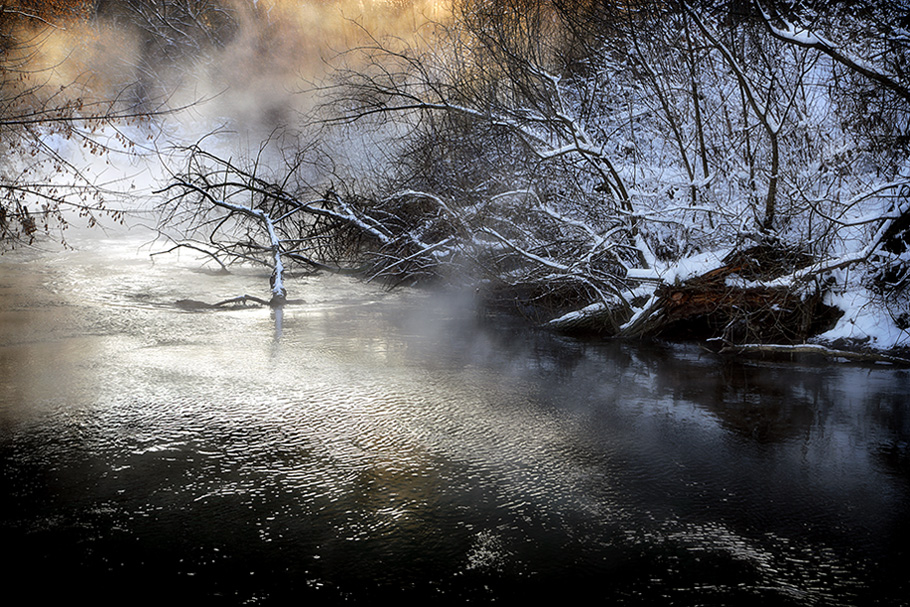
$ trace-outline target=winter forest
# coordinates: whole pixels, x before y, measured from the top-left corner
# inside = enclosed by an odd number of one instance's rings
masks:
[[[279,308],[299,297],[293,277],[305,272],[345,273],[392,288],[451,284],[476,292],[483,306],[558,331],[614,337],[694,340],[723,351],[799,349],[888,358],[907,346],[910,314],[910,3],[837,1],[363,0],[252,0],[2,0],[0,8],[0,237],[4,248],[65,239],[69,225],[152,222],[165,251],[192,251],[212,265],[265,264],[273,277],[256,301]]]

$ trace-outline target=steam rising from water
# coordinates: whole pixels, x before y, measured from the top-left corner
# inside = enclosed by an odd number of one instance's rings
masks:
[[[81,104],[83,115],[102,115],[114,108],[128,113],[158,112],[181,107],[182,111],[145,120],[118,121],[85,133],[86,139],[61,130],[42,136],[46,150],[72,163],[73,172],[48,169],[48,179],[65,187],[79,181],[75,172],[106,189],[107,204],[137,211],[155,205],[149,194],[164,184],[179,158],[166,158],[171,148],[205,139],[206,148],[235,159],[257,155],[263,147],[274,146],[277,154],[265,164],[277,168],[282,164],[278,132],[293,139],[288,145],[295,149],[312,144],[317,136],[304,133],[306,117],[315,104],[314,90],[330,76],[334,62],[351,49],[388,36],[407,42],[436,20],[445,19],[445,4],[436,0],[390,1],[376,0],[300,1],[280,0],[196,2],[209,9],[190,18],[159,20],[158,15],[178,14],[176,8],[156,9],[148,2],[102,2],[92,19],[62,23],[21,35],[30,40],[30,74],[45,101]],[[372,164],[383,146],[375,140],[388,135],[349,133],[328,143],[324,131],[320,136],[337,166]],[[103,151],[84,145],[88,139],[108,147]]]
[[[123,2],[120,8],[103,9],[91,20],[62,24],[32,35],[36,45],[30,68],[46,83],[48,91],[72,87],[67,93],[97,100],[139,101],[149,106],[177,106],[217,98],[196,108],[196,114],[215,119],[232,118],[237,125],[260,123],[268,127],[281,126],[291,118],[287,111],[306,109],[306,96],[297,94],[326,75],[336,57],[375,38],[411,39],[423,27],[444,17],[443,3],[436,0],[391,1],[375,0],[340,0],[331,2],[278,0],[260,0],[252,3],[226,1],[206,4],[224,6],[223,10],[202,12],[193,23],[176,22],[162,27],[168,21],[157,22],[155,9],[140,2]]]

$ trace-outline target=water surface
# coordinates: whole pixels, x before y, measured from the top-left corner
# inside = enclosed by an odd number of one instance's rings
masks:
[[[451,603],[577,598],[624,605],[907,605],[910,422],[907,372],[886,367],[734,363],[692,347],[580,342],[476,317],[468,294],[390,291],[338,277],[292,277],[288,288],[305,302],[286,308],[279,336],[272,312],[262,307],[188,311],[173,304],[187,298],[212,302],[246,293],[263,296],[268,273],[249,268],[221,276],[189,256],[151,259],[133,241],[97,241],[67,254],[22,250],[0,257],[0,543],[6,555],[5,578],[24,585],[33,598],[86,598],[107,604],[197,600],[204,604],[374,603],[381,599]]]

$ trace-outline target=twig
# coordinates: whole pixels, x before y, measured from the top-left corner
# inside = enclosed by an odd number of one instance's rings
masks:
[[[227,267],[218,257],[215,253],[194,245],[186,243],[182,243],[176,245],[169,249],[162,251],[155,252],[150,254],[151,257],[158,255],[170,253],[179,248],[186,248],[198,251],[211,257],[220,265],[223,273],[230,273]]]

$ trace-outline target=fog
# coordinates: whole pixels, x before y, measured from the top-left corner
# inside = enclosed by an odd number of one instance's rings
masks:
[[[352,51],[381,39],[406,44],[425,35],[437,20],[445,19],[444,3],[433,0],[409,2],[360,1],[300,2],[287,0],[227,1],[217,2],[100,2],[89,18],[32,23],[14,34],[24,42],[20,67],[33,105],[74,108],[81,119],[63,124],[50,120],[31,129],[36,154],[6,157],[7,168],[65,188],[96,188],[106,208],[127,212],[114,218],[65,205],[61,208],[71,230],[102,225],[109,233],[123,225],[155,226],[152,210],[161,200],[151,193],[164,185],[183,160],[183,147],[202,141],[207,149],[232,159],[257,158],[277,174],[300,150],[311,150],[312,163],[349,176],[385,161],[397,132],[383,128],[327,129],[316,116],[337,70],[358,61]],[[315,169],[303,177],[317,181],[328,178]]]

